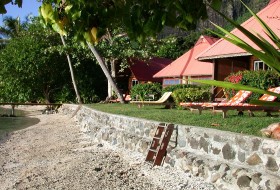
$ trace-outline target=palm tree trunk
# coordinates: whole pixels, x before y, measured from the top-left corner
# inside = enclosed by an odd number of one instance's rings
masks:
[[[116,93],[121,103],[125,103],[123,97],[118,88],[110,73],[103,60],[95,48],[91,43],[87,42],[88,46],[96,58],[107,79],[113,88],[113,89]]]
[[[70,57],[68,53],[66,53],[67,58],[69,66],[71,77],[74,88],[79,105],[80,104],[82,104],[82,101],[77,87],[75,78],[73,69]],[[66,45],[63,35],[60,34],[60,35],[64,48]]]
[[[116,76],[115,61],[116,63],[115,59],[111,60],[109,58],[109,62],[111,70],[110,72],[112,77],[114,81],[116,80]],[[113,90],[111,85],[108,81],[108,96],[110,99],[113,95]]]

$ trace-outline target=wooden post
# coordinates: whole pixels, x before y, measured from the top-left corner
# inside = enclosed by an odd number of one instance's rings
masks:
[[[11,116],[15,116],[15,105],[12,104],[11,106],[12,108]]]

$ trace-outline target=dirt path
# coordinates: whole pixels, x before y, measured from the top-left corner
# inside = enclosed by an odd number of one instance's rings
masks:
[[[13,133],[8,140],[0,144],[0,189],[76,189],[160,189],[215,189],[212,185],[208,184],[201,179],[193,177],[187,174],[172,170],[167,171],[162,168],[155,168],[151,169],[149,165],[144,162],[142,157],[135,153],[131,153],[121,149],[113,149],[109,145],[103,144],[94,144],[87,136],[80,132],[75,122],[68,116],[57,114],[48,115],[34,114],[30,117],[39,118],[40,122],[30,127]]]

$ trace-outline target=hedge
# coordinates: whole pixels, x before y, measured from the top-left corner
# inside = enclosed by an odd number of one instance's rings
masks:
[[[247,85],[261,89],[266,90],[270,88],[279,86],[280,85],[279,78],[280,80],[279,75],[275,72],[270,70],[268,71],[262,71],[264,70],[258,71],[252,71],[247,70],[243,71],[238,71],[240,72],[230,74],[229,76],[225,78],[225,81]],[[225,89],[225,92],[228,94],[229,98],[236,94],[236,91],[231,89]],[[258,99],[261,95],[262,94],[253,93],[247,101],[248,102],[253,99]]]

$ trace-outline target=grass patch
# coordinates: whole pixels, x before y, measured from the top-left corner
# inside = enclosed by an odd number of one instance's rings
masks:
[[[277,113],[271,117],[267,117],[265,112],[254,112],[255,117],[250,117],[246,111],[243,116],[238,116],[236,111],[228,111],[227,115],[228,118],[223,119],[221,113],[214,114],[209,110],[204,110],[200,116],[197,112],[192,112],[188,110],[172,109],[164,109],[163,106],[150,106],[146,105],[139,109],[136,105],[130,104],[123,104],[115,103],[113,104],[91,104],[87,106],[97,110],[109,113],[123,115],[151,120],[178,124],[197,126],[209,128],[213,128],[221,130],[234,132],[257,136],[261,136],[260,129],[264,128],[273,123],[279,122],[279,114]]]

